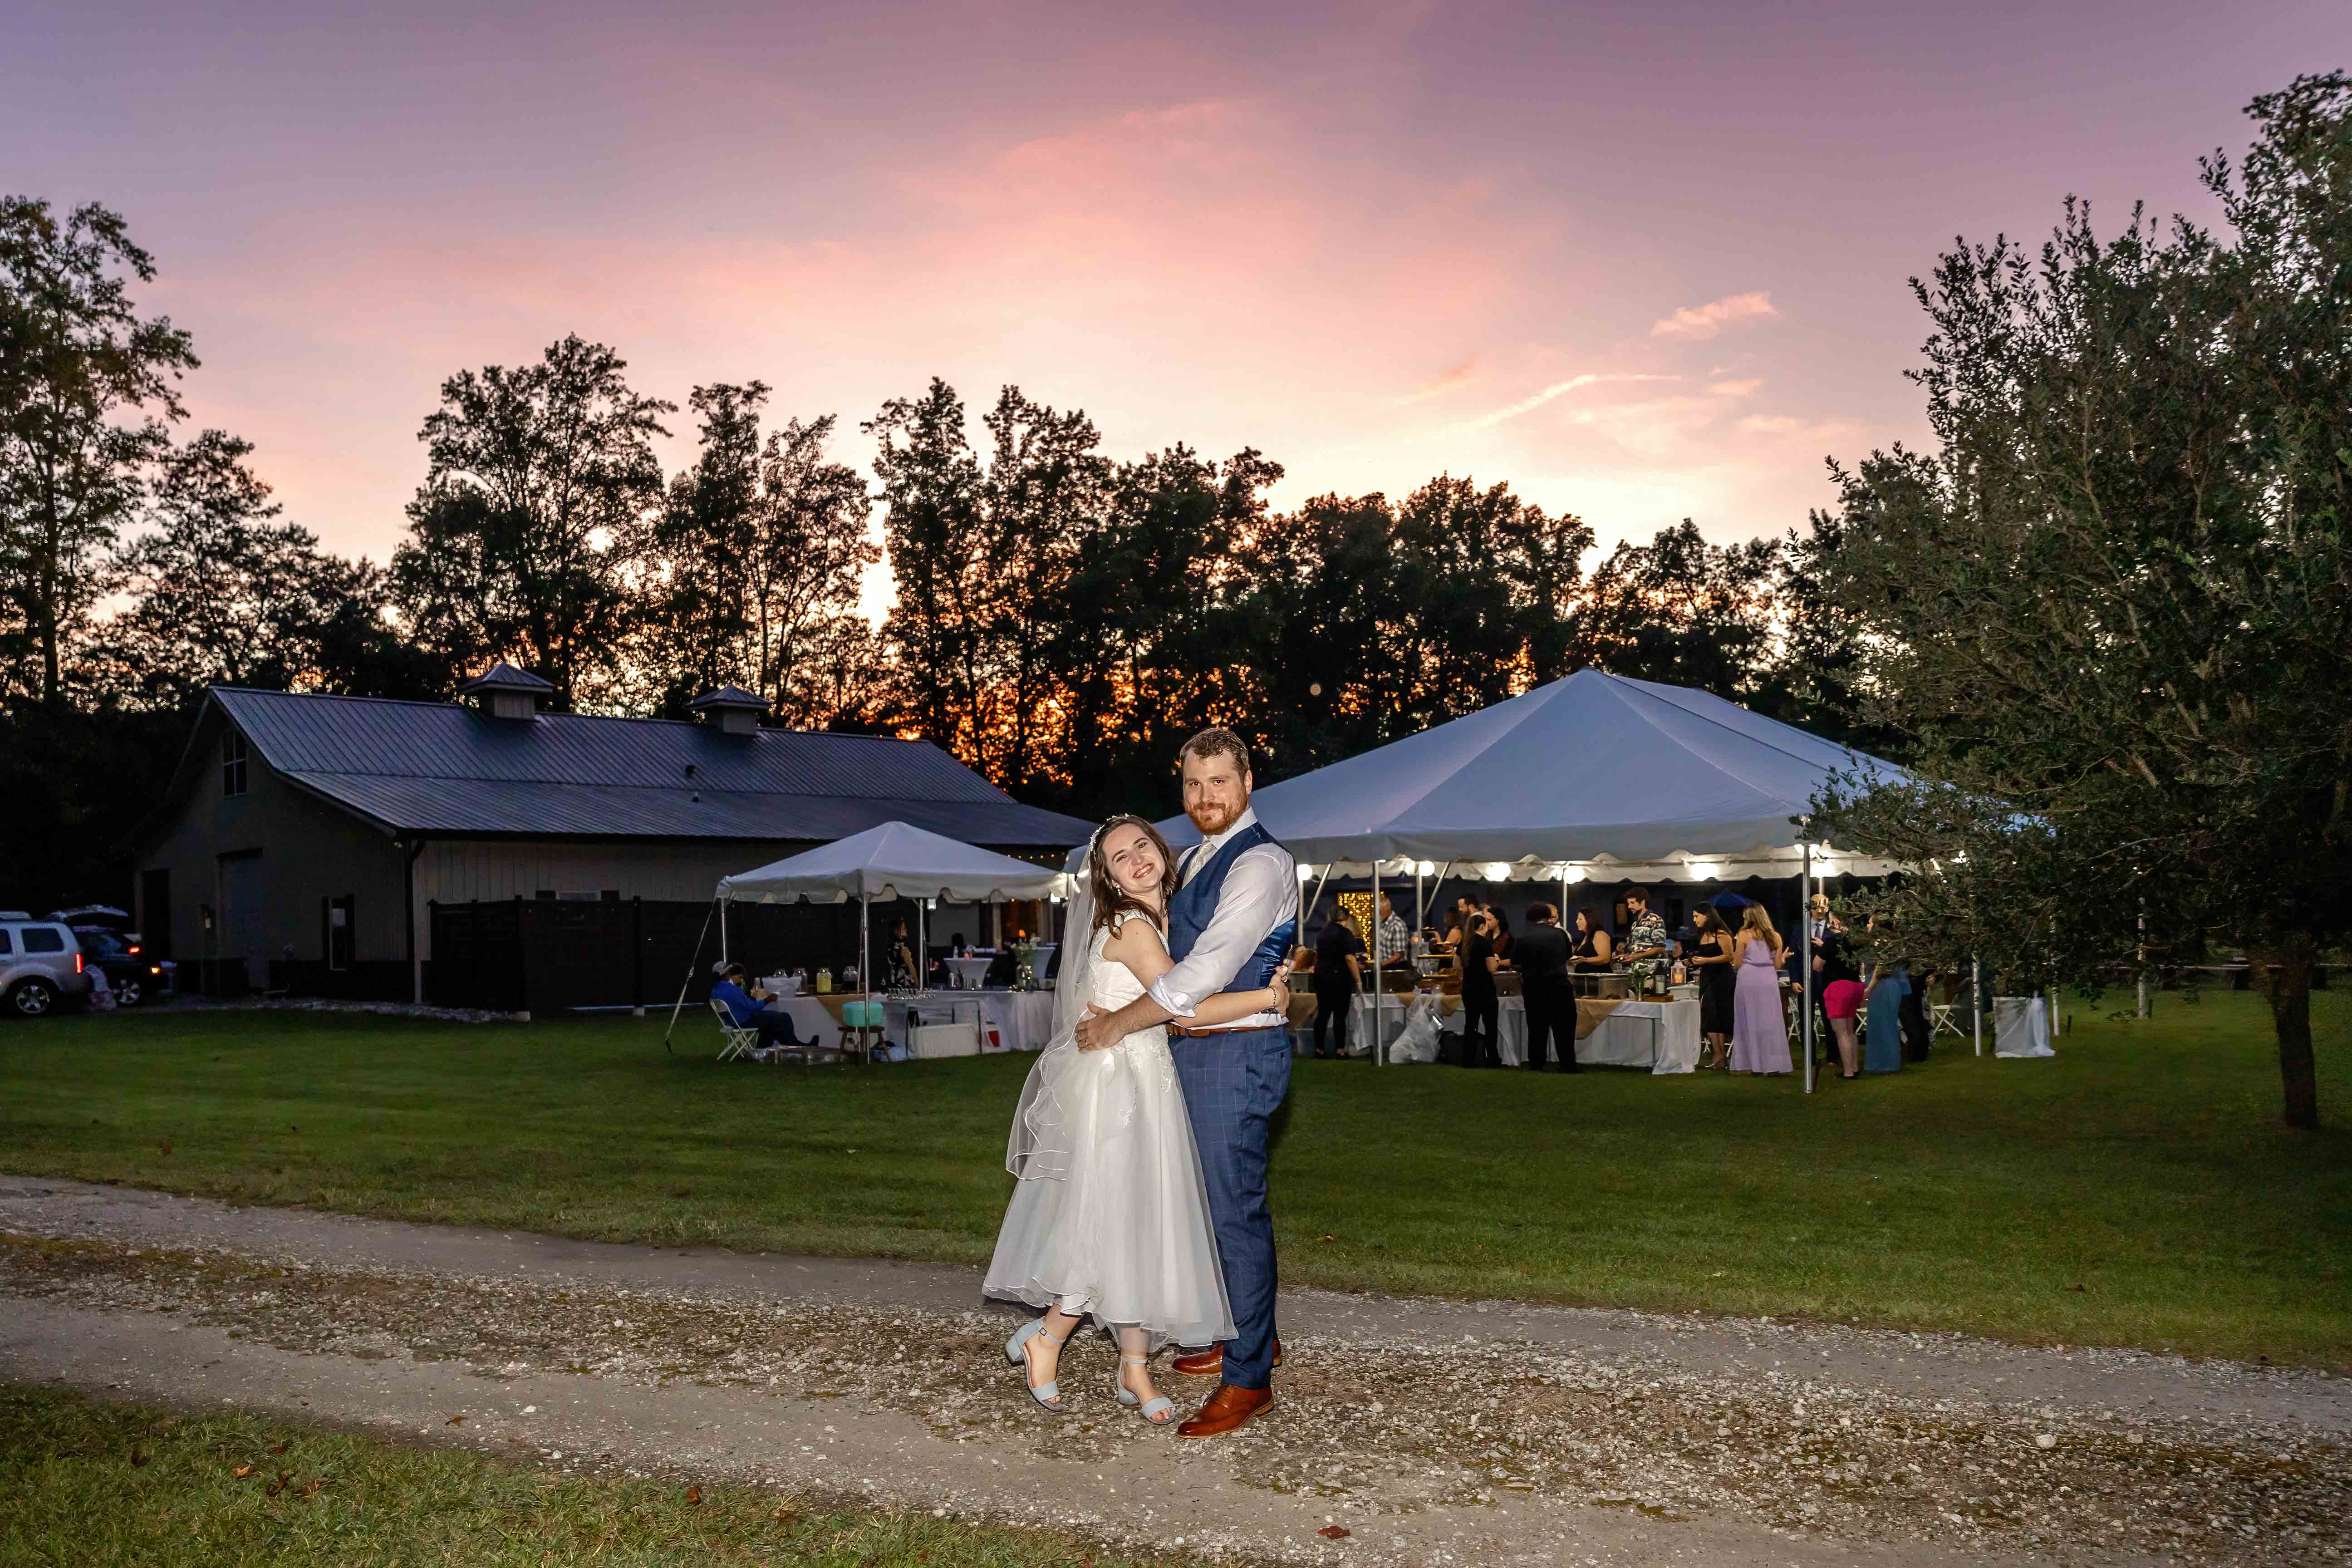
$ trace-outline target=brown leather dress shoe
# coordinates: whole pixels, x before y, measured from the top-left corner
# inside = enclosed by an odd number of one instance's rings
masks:
[[[1245,1389],[1221,1383],[1197,1414],[1178,1427],[1178,1436],[1201,1437],[1221,1435],[1237,1429],[1274,1404],[1272,1389]]]
[[[1176,1356],[1171,1363],[1172,1369],[1182,1374],[1197,1376],[1222,1376],[1224,1352],[1221,1345],[1205,1351]],[[1283,1352],[1281,1343],[1277,1337],[1274,1345],[1272,1365],[1278,1368],[1283,1364]]]

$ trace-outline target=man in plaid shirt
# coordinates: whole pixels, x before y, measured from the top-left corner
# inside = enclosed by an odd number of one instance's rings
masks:
[[[1379,958],[1383,964],[1397,963],[1408,961],[1410,956],[1410,938],[1406,924],[1395,911],[1390,896],[1384,891],[1380,896],[1378,903]]]

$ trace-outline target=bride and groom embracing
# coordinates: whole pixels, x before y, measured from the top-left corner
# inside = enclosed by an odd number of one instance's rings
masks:
[[[1269,1125],[1287,1089],[1291,1052],[1285,1023],[1297,885],[1294,862],[1251,812],[1247,747],[1231,731],[1213,728],[1192,738],[1180,752],[1184,809],[1203,840],[1179,860],[1148,821],[1120,816],[1096,832],[1071,905],[1056,991],[1055,1033],[1026,1079],[1008,1143],[1008,1168],[1017,1178],[984,1284],[985,1293],[1045,1310],[1007,1342],[1006,1357],[1023,1367],[1031,1397],[1050,1411],[1065,1408],[1056,1376],[1062,1344],[1089,1315],[1119,1344],[1117,1399],[1156,1426],[1174,1422],[1173,1404],[1153,1387],[1148,1358],[1164,1344],[1210,1348],[1174,1359],[1180,1373],[1220,1376],[1218,1387],[1178,1435],[1206,1437],[1237,1428],[1272,1404],[1271,1371],[1281,1360],[1275,1322],[1276,1255],[1266,1183]]]

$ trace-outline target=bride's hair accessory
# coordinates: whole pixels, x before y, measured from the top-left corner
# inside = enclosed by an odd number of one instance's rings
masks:
[[[1092,930],[1112,928],[1122,912],[1131,910],[1143,913],[1157,926],[1164,926],[1164,905],[1177,887],[1177,858],[1154,825],[1138,816],[1121,815],[1107,820],[1090,840],[1086,862],[1093,905]],[[1110,832],[1123,826],[1132,826],[1142,833],[1158,852],[1162,865],[1158,908],[1127,891],[1113,876],[1104,847]]]

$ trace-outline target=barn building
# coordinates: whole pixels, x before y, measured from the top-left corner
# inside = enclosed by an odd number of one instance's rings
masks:
[[[436,912],[519,901],[639,905],[701,917],[720,878],[894,819],[1028,859],[1055,864],[1091,830],[1088,823],[1018,803],[931,743],[899,739],[761,728],[761,699],[730,686],[698,700],[698,722],[541,712],[551,686],[503,663],[461,687],[456,703],[415,702],[222,688],[211,690],[139,863],[136,917],[152,945],[179,961],[183,987],[404,1000],[432,998]],[[932,916],[932,930],[985,942],[1006,913],[980,908]]]

